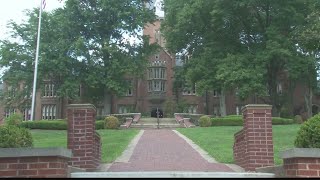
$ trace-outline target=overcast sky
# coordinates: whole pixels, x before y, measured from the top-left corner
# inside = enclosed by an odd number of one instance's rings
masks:
[[[39,8],[39,6],[42,0],[0,0],[0,39],[3,39],[8,37],[8,33],[7,35],[8,30],[6,27],[9,20],[11,19],[15,22],[19,23],[26,19],[24,15],[24,10],[26,9]],[[64,2],[63,0],[61,4],[58,0],[46,0],[46,5],[44,10],[46,11],[50,11],[57,8],[62,7],[63,7]]]

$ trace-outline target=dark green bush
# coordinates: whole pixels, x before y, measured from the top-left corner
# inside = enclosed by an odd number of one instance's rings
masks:
[[[300,124],[302,124],[304,122],[302,116],[300,115],[296,115],[294,118],[294,122]]]
[[[277,117],[272,117],[272,124],[274,125],[278,125],[293,124],[294,122],[294,120],[292,119]]]
[[[212,126],[241,126],[243,125],[243,121],[242,116],[224,116],[226,117],[215,118],[211,118]],[[293,121],[295,120],[291,119],[276,117],[272,117],[272,124],[275,125],[279,125],[292,124],[295,122]]]
[[[30,121],[25,121],[20,124],[19,127],[22,127],[30,129],[35,129],[52,130],[67,130],[67,121],[64,119],[58,119],[56,120],[48,120]],[[96,129],[104,129],[104,121],[102,120],[100,120],[95,122],[96,124]]]
[[[38,121],[26,121],[21,123],[20,126],[21,127],[23,127],[31,129],[37,129],[54,130],[66,130],[67,128],[67,122],[62,120],[40,120]]]
[[[104,120],[98,120],[95,122],[96,130],[103,129],[104,129],[105,124]]]
[[[320,148],[320,114],[317,114],[306,121],[301,125],[296,137],[295,141],[294,143],[296,147],[301,148]]]
[[[28,147],[32,147],[33,145],[33,141],[32,136],[29,130],[21,127],[19,127],[12,125],[2,125],[4,126],[0,126],[0,148],[15,148]]]
[[[222,117],[220,118],[211,118],[212,126],[241,126],[243,125],[243,121],[242,117],[238,118],[240,117]]]
[[[113,116],[109,116],[105,118],[105,129],[118,129],[120,125],[119,122],[118,118]]]
[[[209,116],[201,116],[199,120],[199,126],[202,127],[210,127],[212,123],[211,124],[211,120]]]
[[[9,116],[10,117],[5,118],[5,124],[8,125],[15,125],[17,126],[22,123],[23,119],[23,118],[22,114],[15,113]]]

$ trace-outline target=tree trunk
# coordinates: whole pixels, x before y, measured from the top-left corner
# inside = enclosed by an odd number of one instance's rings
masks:
[[[307,119],[311,117],[312,117],[312,103],[313,91],[311,87],[309,87],[308,92],[307,90],[304,96],[305,102],[307,113]]]
[[[220,108],[220,112],[222,117],[226,116],[226,103],[225,102],[226,98],[224,90],[222,90],[220,95],[219,102]]]

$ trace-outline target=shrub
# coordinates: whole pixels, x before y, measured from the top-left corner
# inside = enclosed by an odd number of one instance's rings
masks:
[[[95,122],[96,130],[103,129],[104,129],[105,124],[103,120],[98,120]]]
[[[109,116],[105,118],[105,128],[108,129],[117,129],[119,126],[120,125],[119,122],[118,118],[113,116]]]
[[[234,116],[227,116],[219,118],[211,118],[212,126],[243,126],[243,121],[242,116],[238,116],[232,115]],[[277,117],[272,117],[272,125],[278,125],[293,124],[294,122],[294,120],[293,119],[289,119]]]
[[[243,121],[242,117],[225,117],[221,118],[211,118],[212,125],[215,126],[241,126],[243,125]]]
[[[306,121],[301,125],[296,137],[295,141],[294,143],[296,147],[301,148],[320,148],[320,114],[317,114]]]
[[[278,125],[293,124],[294,122],[294,120],[292,119],[277,117],[272,117],[272,124],[274,125]]]
[[[60,120],[56,119],[58,120],[47,120],[29,121],[25,121],[20,124],[19,127],[22,127],[30,129],[35,129],[52,130],[67,130],[67,121],[64,119]],[[100,120],[95,122],[96,124],[96,129],[104,129],[104,121],[102,120]]]
[[[28,147],[32,147],[33,145],[33,141],[32,136],[28,129],[23,128],[11,125],[3,125],[5,126],[0,126],[0,147],[3,148],[13,148]]]
[[[16,125],[16,126],[22,123],[23,119],[23,118],[22,114],[19,114],[15,113],[9,116],[10,117],[5,118],[5,124],[8,125]]]
[[[302,116],[300,115],[296,115],[294,118],[294,122],[300,124],[302,124],[304,122]]]
[[[211,124],[211,120],[209,116],[201,116],[199,120],[199,126],[202,127],[210,127],[212,123]]]
[[[67,128],[67,121],[59,120],[40,120],[38,121],[26,121],[21,123],[20,126],[21,127],[23,127],[31,129],[37,129],[54,130],[66,130]]]

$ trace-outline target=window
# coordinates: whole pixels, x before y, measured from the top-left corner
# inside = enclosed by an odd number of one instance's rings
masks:
[[[52,119],[56,119],[56,105],[43,105],[42,108],[42,119],[46,119],[48,120]]]
[[[23,113],[23,120],[26,121],[31,119],[31,109],[29,108],[25,108],[20,111]]]
[[[214,90],[213,93],[214,98],[215,97],[219,97],[220,95],[219,91],[218,90]]]
[[[148,70],[148,79],[149,77],[148,86],[148,92],[157,91],[165,91],[166,75],[166,69],[162,67],[150,67]],[[161,65],[161,63],[156,63],[158,64],[153,64],[154,66]]]
[[[43,97],[54,97],[56,96],[55,85],[53,84],[45,84],[44,86]]]
[[[187,112],[186,113],[196,114],[197,112],[197,105],[189,105],[187,109]]]
[[[182,94],[185,95],[195,95],[196,93],[196,84],[195,83],[191,86],[193,87],[185,87]]]
[[[5,116],[6,118],[10,116],[11,115],[16,113],[16,109],[14,108],[6,108],[5,111]]]
[[[220,110],[220,106],[218,105],[214,105],[213,108],[213,115],[216,116],[220,116],[221,115]]]
[[[27,86],[24,87],[24,92],[23,93],[25,94],[24,98],[27,99],[32,97],[32,93],[30,91],[29,87]]]
[[[126,95],[124,96],[132,96],[133,95],[132,91],[133,81],[132,80],[128,80],[129,86],[129,87],[126,92]]]
[[[16,96],[16,88],[14,88],[11,86],[9,86],[8,89],[8,97],[13,98]]]
[[[277,85],[277,93],[281,95],[282,93],[282,86],[281,82],[278,82]]]
[[[120,114],[127,113],[131,113],[133,108],[133,106],[131,105],[118,105],[118,113]]]

